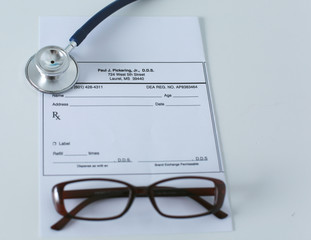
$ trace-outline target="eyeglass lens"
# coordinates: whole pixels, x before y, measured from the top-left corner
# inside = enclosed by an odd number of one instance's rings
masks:
[[[64,205],[67,212],[75,211],[79,209],[75,215],[77,217],[88,219],[93,219],[112,218],[117,216],[123,212],[126,208],[128,204],[130,196],[130,190],[127,185],[121,183],[110,181],[103,181],[91,180],[89,181],[84,181],[67,184],[64,189]]]
[[[160,212],[166,215],[173,217],[189,217],[197,215],[206,214],[211,208],[207,208],[205,203],[212,205],[214,205],[215,199],[215,187],[213,182],[208,180],[202,179],[177,179],[163,182],[157,185],[152,188],[152,194],[154,198],[156,204]]]

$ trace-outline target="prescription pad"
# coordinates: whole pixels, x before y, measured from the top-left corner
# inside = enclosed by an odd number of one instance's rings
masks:
[[[80,70],[79,80],[73,89],[63,94],[40,94],[40,141],[41,145],[40,158],[40,228],[43,236],[53,236],[59,234],[48,228],[60,217],[53,208],[50,191],[53,185],[62,181],[84,178],[101,177],[125,180],[137,185],[145,185],[159,179],[175,176],[208,176],[224,180],[224,171],[220,152],[210,89],[198,19],[189,17],[178,18],[157,18],[113,17],[97,29],[73,54],[78,63]],[[148,210],[147,216],[141,218],[141,209],[132,208],[126,216],[116,220],[100,222],[91,222],[77,221],[60,232],[62,236],[95,236],[144,233],[174,233],[220,231],[231,231],[231,216],[223,220],[210,216],[196,219],[180,220],[166,219],[152,212],[146,199],[138,199],[144,212]],[[52,17],[45,17],[40,19],[40,46],[48,45],[53,42],[65,45],[67,33],[83,22],[86,18]],[[224,209],[230,213],[229,203],[226,197]],[[49,34],[45,29],[60,32],[56,35]],[[117,229],[120,225],[124,226],[121,234]]]

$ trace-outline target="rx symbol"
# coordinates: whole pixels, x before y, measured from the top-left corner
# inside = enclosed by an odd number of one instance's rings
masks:
[[[58,116],[58,112],[53,112],[53,118],[56,120],[61,120],[59,114]]]

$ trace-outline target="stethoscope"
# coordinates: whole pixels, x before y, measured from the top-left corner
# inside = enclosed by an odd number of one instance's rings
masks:
[[[41,49],[27,61],[25,71],[26,77],[33,87],[42,92],[45,93],[55,94],[64,92],[72,88],[77,81],[79,73],[78,69],[78,65],[74,58],[69,54],[75,47],[79,46],[91,31],[100,23],[109,16],[121,8],[137,0],[116,0],[97,13],[91,18],[79,29],[73,34],[69,40],[69,45],[64,49],[57,46],[47,46]]]

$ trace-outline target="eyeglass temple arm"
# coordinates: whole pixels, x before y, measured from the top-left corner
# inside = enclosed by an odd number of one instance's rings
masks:
[[[83,201],[73,209],[66,215],[53,225],[50,227],[54,230],[60,230],[66,226],[67,224],[72,218],[71,216],[74,216],[85,207],[90,204],[98,200],[102,199],[102,198],[97,196],[93,196],[93,197],[88,198]]]
[[[212,209],[214,206],[207,201],[206,201],[200,197],[196,196],[190,196],[191,198],[199,203],[203,206],[208,210]],[[227,217],[229,215],[221,210],[216,211],[218,212],[213,213],[213,215],[220,219],[223,219]]]

